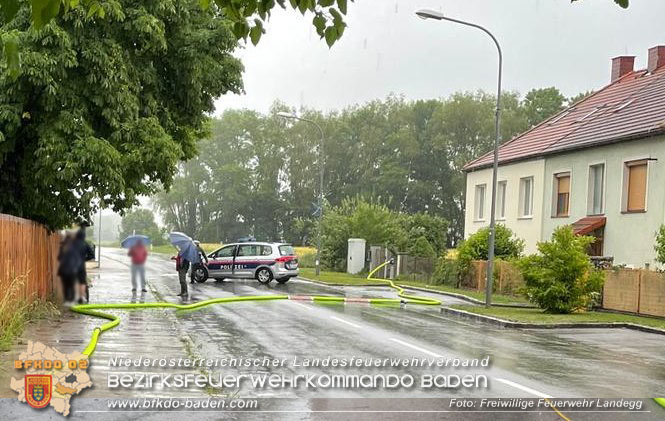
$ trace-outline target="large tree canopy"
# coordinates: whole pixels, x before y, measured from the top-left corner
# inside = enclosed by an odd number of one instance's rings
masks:
[[[21,43],[22,65],[16,77],[0,72],[0,183],[3,187],[0,203],[0,211],[37,220],[52,228],[58,228],[88,218],[96,199],[101,199],[104,205],[120,211],[134,204],[138,195],[154,193],[160,185],[169,185],[179,161],[195,156],[197,140],[207,132],[207,112],[214,111],[214,99],[227,92],[241,92],[241,63],[231,55],[237,41],[227,22],[189,0],[164,0],[149,2],[122,0],[106,4],[105,17],[90,24],[83,8],[72,9],[39,30],[31,29],[30,8],[23,2],[15,18],[2,28],[16,34]]]
[[[346,198],[361,196],[401,213],[421,213],[441,217],[450,222],[447,239],[451,245],[462,239],[464,226],[465,178],[460,168],[467,162],[492,148],[494,136],[494,115],[495,99],[490,93],[456,93],[444,100],[408,101],[395,96],[323,115],[313,110],[301,110],[304,116],[318,122],[325,132],[324,162],[325,172],[325,199],[329,206],[339,206]],[[213,122],[212,136],[200,144],[201,155],[182,165],[171,190],[157,195],[155,202],[168,226],[206,241],[230,241],[250,234],[263,239],[283,239],[298,244],[308,241],[314,228],[313,205],[318,194],[319,138],[315,128],[307,122],[284,120],[275,115],[280,111],[294,112],[278,102],[267,116],[248,110],[229,110]],[[548,95],[540,95],[541,90],[532,90],[523,100],[517,93],[506,93],[502,116],[502,137],[506,140],[530,127],[529,119],[547,118],[559,108],[550,106],[550,97],[562,97],[558,90],[550,87]],[[427,237],[433,247],[440,248],[441,239]],[[529,110],[538,110],[537,116],[529,117]],[[428,235],[426,229],[417,235]]]
[[[330,47],[341,37],[346,27],[343,17],[347,12],[348,2],[354,0],[287,0],[235,0],[187,0],[192,5],[196,5],[205,10],[211,10],[216,18],[222,19],[231,25],[231,30],[238,39],[249,39],[256,45],[265,31],[264,26],[273,8],[278,5],[283,8],[290,6],[304,15],[308,11],[314,15],[312,23],[320,37],[324,39]],[[123,2],[116,0],[30,0],[28,5],[23,0],[0,0],[0,22],[9,23],[13,20],[22,6],[30,8],[32,25],[35,29],[40,29],[57,17],[65,15],[71,11],[83,12],[90,24],[95,24],[105,19],[107,15],[115,15],[122,10]],[[19,39],[15,34],[0,27],[0,51],[5,50],[6,63],[12,74],[16,74],[19,67]],[[149,2],[146,7],[154,7],[156,2]],[[151,22],[145,20],[144,24],[151,27]],[[164,7],[168,7],[171,3],[167,0]],[[132,7],[138,7],[142,2],[138,2]]]

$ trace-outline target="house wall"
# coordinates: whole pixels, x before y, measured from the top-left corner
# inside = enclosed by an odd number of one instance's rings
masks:
[[[629,141],[552,156],[545,159],[545,191],[542,205],[543,217],[542,240],[549,239],[554,229],[560,225],[571,224],[587,215],[589,166],[598,163],[605,163],[605,196],[604,215],[607,219],[603,255],[614,256],[615,264],[625,264],[643,268],[647,262],[653,268],[655,264],[654,240],[656,231],[665,220],[665,137],[657,137],[653,139]],[[646,208],[645,213],[622,213],[622,199],[624,194],[624,162],[643,158],[652,158],[648,165]],[[569,217],[552,217],[554,182],[554,174],[566,171],[571,171],[571,193],[569,205]]]
[[[505,219],[497,218],[497,222],[505,225],[514,231],[517,236],[525,241],[525,253],[536,253],[536,243],[541,240],[542,221],[542,209],[543,184],[545,165],[544,160],[539,159],[500,166],[498,173],[498,182],[506,181]],[[491,201],[492,169],[488,168],[466,173],[466,180],[465,239],[481,228],[489,225],[489,220]],[[520,201],[520,179],[524,177],[533,177],[534,182],[533,195],[533,217],[520,217],[519,209]],[[484,215],[483,220],[475,220],[475,199],[476,185],[486,184]]]

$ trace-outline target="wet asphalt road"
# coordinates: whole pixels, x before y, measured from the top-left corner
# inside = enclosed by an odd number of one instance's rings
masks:
[[[519,397],[523,398],[560,397],[648,397],[665,395],[665,336],[622,329],[511,330],[442,314],[437,307],[379,307],[360,304],[325,305],[299,301],[265,301],[214,305],[197,311],[176,313],[168,310],[140,310],[116,313],[122,316],[122,326],[102,335],[90,369],[96,388],[73,399],[74,419],[88,419],[83,410],[104,407],[103,397],[133,397],[135,392],[105,389],[107,372],[129,372],[133,369],[108,368],[107,360],[114,356],[120,357],[261,358],[287,359],[287,366],[278,368],[234,368],[232,374],[276,373],[281,374],[409,374],[417,378],[424,374],[484,374],[490,379],[488,389],[362,389],[253,388],[247,384],[243,387],[205,393],[199,389],[178,390],[176,395],[206,398],[210,395],[262,398],[280,411],[329,410],[331,402],[344,402],[347,409],[366,410],[375,401],[396,411],[406,408],[443,409],[432,404],[442,397]],[[163,301],[186,303],[222,297],[278,294],[297,295],[337,295],[351,297],[395,297],[393,290],[379,287],[332,287],[295,279],[282,286],[274,282],[266,286],[254,280],[232,280],[190,285],[190,296],[186,301],[174,295],[180,290],[173,264],[166,256],[152,255],[146,265],[150,293],[141,296],[131,295],[127,259],[123,250],[104,249],[101,272],[93,276],[95,285],[91,294],[93,302]],[[477,358],[490,357],[491,368],[452,369],[448,368],[362,368],[351,370],[293,367],[293,361],[329,357],[337,358]],[[84,330],[57,343],[68,352],[67,343],[79,350],[99,320],[76,315],[64,321],[86,326]],[[570,419],[636,419],[637,414],[616,413],[576,416]],[[534,413],[532,419],[562,419],[550,410]],[[60,339],[60,326],[43,329],[36,337],[47,336],[47,331]],[[454,413],[427,414],[434,419],[459,419]],[[502,414],[492,419],[524,419],[524,414]],[[458,299],[434,294],[447,305],[461,303]],[[296,412],[280,418],[309,419],[310,415]],[[160,396],[163,391],[141,391],[140,396]],[[357,415],[336,413],[333,418],[358,419]],[[229,373],[229,369],[204,369],[209,374]],[[0,408],[17,406],[17,402],[3,399]],[[463,419],[484,419],[481,414],[465,414]],[[404,419],[404,414],[390,413],[389,419]],[[267,412],[255,418],[275,419]],[[121,419],[105,412],[105,419]],[[325,411],[316,418],[329,418]],[[145,414],[136,413],[136,419],[142,419]],[[53,345],[54,339],[43,342]]]
[[[482,358],[490,355],[491,370],[475,369],[476,373],[487,374],[491,385],[486,391],[466,390],[467,396],[518,397],[536,397],[540,395],[563,397],[644,397],[665,395],[665,337],[626,329],[515,330],[499,328],[442,314],[437,308],[413,306],[401,308],[360,305],[326,305],[291,301],[222,304],[177,316],[178,321],[197,346],[199,354],[205,358],[236,357],[307,358],[342,357],[415,358],[438,357]],[[232,280],[221,282],[209,282],[191,285],[189,302],[236,295],[286,294],[291,295],[340,295],[369,297],[394,297],[391,289],[376,287],[331,287],[294,279],[282,286],[274,282],[265,287],[254,280]],[[175,294],[180,290],[171,261],[153,256],[147,267],[152,287],[166,301],[181,302]],[[243,390],[240,394],[282,397],[305,396],[315,393],[318,398],[329,394],[336,397],[366,397],[367,391],[280,391],[261,391]],[[423,397],[464,396],[466,392],[448,390],[428,391],[415,389],[404,392],[375,391],[373,397],[403,395]],[[445,305],[459,303],[456,299],[438,295]],[[114,256],[111,250],[108,258],[117,258],[117,265],[124,265],[125,255]],[[417,369],[409,368],[405,373],[417,374]],[[316,370],[308,369],[308,373],[317,374]],[[300,369],[290,368],[294,375]]]

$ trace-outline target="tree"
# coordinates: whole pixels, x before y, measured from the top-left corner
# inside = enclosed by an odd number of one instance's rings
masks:
[[[166,244],[165,232],[158,227],[155,221],[153,212],[147,209],[136,208],[127,212],[121,221],[119,238],[122,240],[131,235],[144,235],[148,236],[153,244],[158,246],[161,245]]]
[[[574,105],[580,101],[594,94],[596,92],[592,90],[588,91],[582,92],[572,97],[568,98],[567,103],[568,106],[572,106]]]
[[[665,225],[661,225],[659,229],[656,234],[656,243],[654,248],[656,252],[656,261],[661,264],[665,266]]]
[[[239,93],[242,89],[240,62],[231,55],[238,39],[249,39],[257,44],[271,9],[277,4],[286,8],[287,0],[222,0],[208,1],[174,0],[144,4],[124,0],[102,3],[92,0],[33,0],[29,2],[1,0],[0,10],[3,21],[0,30],[5,59],[0,64],[0,91],[0,182],[13,188],[11,193],[0,198],[0,211],[37,220],[54,229],[85,220],[99,206],[121,211],[135,204],[137,196],[154,193],[161,185],[168,190],[179,160],[192,158],[196,152],[195,143],[206,131],[206,114],[213,110],[213,100],[226,92]],[[309,10],[314,16],[312,23],[321,37],[330,45],[342,36],[345,26],[342,16],[347,12],[347,0],[289,0],[288,5],[304,14]],[[23,65],[19,67],[19,46]]]
[[[547,312],[552,313],[570,313],[577,310],[586,309],[593,297],[593,293],[597,293],[601,290],[603,282],[603,275],[601,271],[594,269],[586,250],[596,240],[592,236],[575,236],[571,226],[560,226],[553,232],[551,241],[538,243],[539,254],[530,256],[519,261],[519,265],[526,284],[525,291],[528,298]]]
[[[264,27],[272,9],[277,5],[283,8],[290,6],[304,15],[308,11],[313,13],[312,25],[316,28],[317,33],[330,47],[342,36],[346,27],[343,17],[347,12],[348,0],[273,0],[189,0],[186,4],[182,1],[172,0],[167,2],[162,2],[161,9],[173,8],[178,2],[180,7],[191,8],[198,5],[202,10],[208,11],[219,21],[226,21],[237,39],[250,39],[255,46],[265,32]],[[68,18],[68,14],[77,14],[85,16],[86,24],[104,26],[106,18],[120,15],[131,16],[132,9],[123,9],[124,2],[100,2],[96,0],[30,0],[30,7],[19,0],[0,0],[0,17],[5,24],[12,23],[22,9],[30,9],[32,26],[36,29],[40,29],[59,17]],[[17,74],[20,65],[18,40],[15,33],[0,28],[0,47],[4,47],[7,65],[13,74]],[[140,23],[147,28],[155,29],[157,22],[151,19],[145,19]]]
[[[3,71],[0,77],[0,183],[10,189],[0,197],[0,211],[37,220],[54,229],[88,219],[101,197],[101,204],[120,212],[136,203],[137,196],[150,194],[170,185],[179,160],[192,158],[196,152],[196,143],[207,131],[207,113],[214,111],[214,99],[227,92],[240,92],[242,65],[231,54],[237,42],[225,21],[218,18],[213,10],[204,10],[188,1],[140,3],[124,1],[104,3],[105,17],[92,24],[82,8],[73,8],[39,30],[30,29],[30,7],[23,1],[15,18],[2,28],[15,30],[21,42],[23,65],[15,79]]]
[[[464,228],[465,182],[462,168],[467,162],[492,148],[494,136],[494,96],[481,92],[455,94],[444,100],[411,101],[395,95],[325,114],[312,110],[300,110],[301,115],[318,122],[324,130],[326,142],[323,157],[325,202],[336,208],[345,200],[359,195],[402,215],[417,215],[402,222],[407,232],[404,242],[414,241],[423,233],[438,254],[462,240]],[[231,110],[211,122],[211,136],[199,144],[200,156],[190,164],[181,166],[170,193],[161,193],[155,200],[167,226],[209,241],[227,241],[251,234],[262,239],[284,239],[297,243],[316,237],[313,208],[318,193],[319,149],[319,135],[311,124],[278,118],[276,112],[296,112],[277,101],[267,115],[247,110]],[[504,97],[502,136],[506,140],[529,127],[519,93],[507,92]]]
[[[550,87],[549,88],[533,89],[526,94],[524,101],[525,112],[530,126],[534,126],[563,110],[566,102],[566,99],[556,87]]]

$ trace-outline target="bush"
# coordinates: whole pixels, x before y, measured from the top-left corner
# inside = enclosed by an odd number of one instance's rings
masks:
[[[409,250],[409,254],[414,257],[430,258],[434,258],[436,256],[436,252],[428,240],[425,236],[420,236],[411,246]]]
[[[461,277],[460,262],[456,259],[450,259],[443,256],[438,259],[432,279],[433,284],[442,284],[459,287]]]
[[[599,292],[603,283],[603,274],[594,268],[586,251],[595,239],[589,236],[576,236],[570,226],[563,226],[556,229],[552,235],[551,241],[538,243],[539,254],[530,256],[520,260],[518,264],[522,272],[526,285],[524,289],[528,299],[549,313],[564,314],[587,308],[591,302],[595,293]]]
[[[316,259],[316,251],[308,251],[308,252],[300,254],[300,253],[297,255],[298,259],[298,263],[299,267],[304,268],[313,268],[315,267]]]
[[[656,261],[661,264],[665,265],[665,225],[661,225],[660,229],[656,234],[656,244],[654,248],[656,252]]]
[[[406,235],[400,223],[401,221],[399,215],[378,202],[366,201],[361,197],[344,199],[340,205],[332,208],[324,213],[322,224],[323,230],[323,240],[321,254],[322,265],[330,269],[343,271],[345,268],[348,244],[348,238],[361,238],[366,240],[366,245],[384,245],[396,252]]]
[[[479,230],[461,243],[458,249],[458,257],[463,271],[466,273],[472,260],[487,260],[489,247],[489,226]],[[504,225],[497,224],[495,234],[495,258],[507,260],[520,257],[524,248],[524,241],[514,236],[513,231]]]

